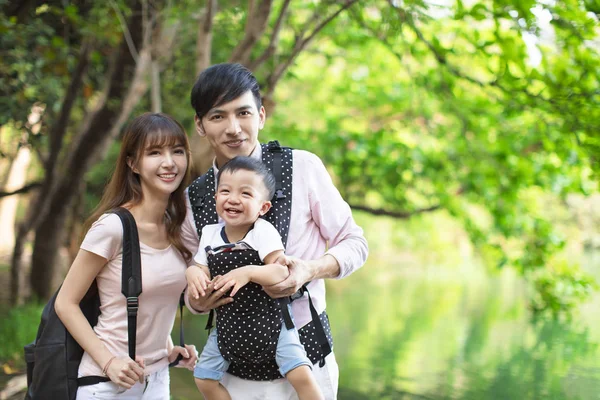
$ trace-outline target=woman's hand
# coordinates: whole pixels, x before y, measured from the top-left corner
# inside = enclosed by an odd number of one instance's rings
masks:
[[[124,388],[129,389],[138,381],[143,384],[144,378],[144,360],[140,357],[136,357],[136,361],[134,361],[130,358],[126,356],[118,357],[112,360],[106,372],[107,376],[111,379],[111,381]]]
[[[191,371],[193,371],[198,359],[198,353],[194,345],[185,345],[185,348],[180,346],[174,346],[169,355],[168,358],[169,363],[173,362],[177,358],[180,353],[183,357],[175,367],[182,368],[186,368]]]

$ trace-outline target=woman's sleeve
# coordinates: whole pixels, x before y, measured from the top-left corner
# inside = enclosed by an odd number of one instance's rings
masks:
[[[108,260],[115,258],[122,246],[123,230],[120,218],[115,214],[103,214],[98,220],[94,222],[85,237],[80,247],[85,250],[98,255]]]

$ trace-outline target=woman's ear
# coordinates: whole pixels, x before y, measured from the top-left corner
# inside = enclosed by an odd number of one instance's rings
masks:
[[[133,172],[136,174],[139,174],[139,170],[135,167],[133,161],[131,157],[127,157],[127,164],[132,171]]]
[[[265,201],[262,205],[259,211],[259,215],[264,215],[269,211],[272,206],[272,203],[269,201]]]

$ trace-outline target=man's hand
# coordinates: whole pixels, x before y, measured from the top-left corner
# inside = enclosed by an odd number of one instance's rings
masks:
[[[196,299],[191,296],[188,296],[189,303],[192,308],[199,312],[206,312],[210,310],[232,302],[234,298],[227,296],[223,297],[224,293],[220,291],[215,291],[213,287],[213,283],[212,282],[207,285],[204,296],[200,296]],[[219,277],[218,275],[215,279]]]
[[[314,276],[312,265],[307,261],[295,257],[285,256],[285,261],[289,271],[289,274],[287,278],[281,282],[277,284],[269,286],[263,286],[263,288],[270,297],[275,298],[287,297],[292,295],[304,284],[312,280]]]

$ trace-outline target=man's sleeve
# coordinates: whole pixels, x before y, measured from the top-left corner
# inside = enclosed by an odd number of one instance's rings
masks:
[[[310,202],[312,218],[319,227],[321,235],[328,241],[328,249],[326,253],[336,258],[340,267],[340,274],[335,278],[340,279],[349,275],[361,267],[366,261],[368,254],[368,245],[363,233],[363,229],[356,224],[353,218],[351,209],[334,185],[328,172],[320,159],[312,153],[303,152],[306,156],[301,171],[308,181]]]

